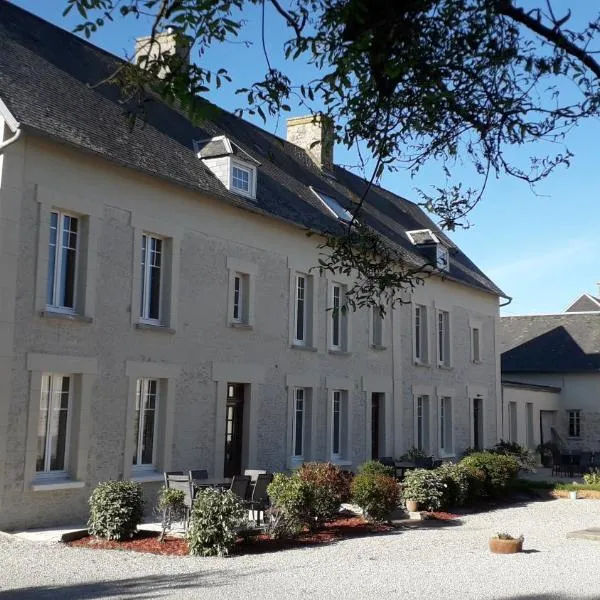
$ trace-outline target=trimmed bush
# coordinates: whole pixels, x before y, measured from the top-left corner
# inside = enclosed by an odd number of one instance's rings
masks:
[[[298,470],[296,475],[310,486],[310,510],[318,525],[336,516],[339,511],[341,503],[347,501],[350,496],[350,484],[351,476],[332,463],[322,463],[313,462],[302,465]]]
[[[230,491],[222,492],[211,487],[198,492],[195,499],[186,536],[189,546],[190,554],[200,556],[226,556],[233,546],[237,537],[237,528],[244,522],[246,513],[240,499]]]
[[[402,499],[406,500],[411,500],[416,501],[422,509],[431,511],[440,509],[447,494],[447,485],[446,476],[438,469],[429,470],[423,469],[417,469],[407,472],[401,486]]]
[[[485,477],[482,488],[482,494],[488,496],[492,497],[497,495],[507,488],[512,481],[516,478],[519,468],[519,463],[517,459],[512,456],[487,452],[478,452],[463,458],[459,464],[471,470],[474,474],[480,471],[484,473]]]
[[[594,486],[599,485],[600,485],[600,471],[596,469],[591,472],[583,475],[583,478],[585,482],[585,484]]]
[[[400,491],[399,486],[395,479],[387,474],[363,472],[354,477],[351,485],[352,497],[353,502],[359,506],[363,511],[365,518],[375,522],[384,520],[390,513],[398,507],[400,496]]]
[[[121,540],[133,537],[143,516],[143,507],[142,488],[139,483],[127,481],[108,481],[99,484],[93,491],[89,499],[90,513],[88,524],[88,529],[90,534],[110,540]]]
[[[277,531],[277,537],[287,534],[292,535],[300,533],[305,526],[315,527],[315,520],[311,511],[311,485],[299,477],[297,471],[289,475],[282,473],[276,473],[272,481],[267,488],[268,494],[271,501],[272,510],[277,517],[278,524]]]
[[[501,439],[494,447],[488,450],[490,452],[514,457],[519,462],[519,469],[526,471],[535,471],[537,461],[534,452],[528,448],[520,445],[518,443],[506,441]]]
[[[156,512],[161,521],[161,533],[160,540],[162,541],[167,533],[172,527],[173,522],[185,519],[185,509],[184,502],[185,496],[183,491],[170,488],[164,486],[159,490],[158,499],[155,512]]]
[[[466,466],[450,462],[441,464],[435,471],[440,474],[446,486],[441,502],[441,507],[445,508],[453,506],[462,506],[469,503],[472,497],[477,494],[477,482],[480,480],[473,481],[474,477],[472,472]]]
[[[380,462],[376,460],[373,460],[365,462],[358,467],[358,474],[381,475],[386,475],[391,477],[395,477],[395,471],[394,467],[385,465]]]
[[[404,454],[400,458],[401,460],[406,461],[414,461],[417,459],[427,458],[427,455],[425,451],[413,446]]]

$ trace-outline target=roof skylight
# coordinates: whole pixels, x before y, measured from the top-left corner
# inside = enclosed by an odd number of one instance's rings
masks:
[[[328,211],[336,218],[347,223],[352,222],[353,216],[351,212],[341,206],[339,202],[333,198],[321,192],[318,192],[311,187],[311,191],[316,195]]]

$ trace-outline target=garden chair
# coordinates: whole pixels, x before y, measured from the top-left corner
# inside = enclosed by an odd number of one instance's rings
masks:
[[[385,456],[387,457],[380,457],[378,460],[381,464],[385,466],[393,467],[395,466],[395,462],[393,458],[394,457],[389,457]]]
[[[193,495],[192,484],[189,477],[182,474],[166,474],[167,488],[182,491],[184,495],[183,503],[185,512],[184,513],[184,527],[187,531],[193,503]]]
[[[267,472],[266,470],[258,469],[247,469],[243,472],[245,476],[250,476],[252,482],[258,481],[257,480],[258,476],[264,474],[268,473]]]
[[[261,514],[270,506],[270,500],[267,491],[268,486],[273,480],[273,473],[263,473],[258,475],[252,493],[252,498],[243,504],[252,511],[252,519],[255,520],[257,526],[260,525]]]
[[[433,457],[415,457],[414,462],[416,467],[418,468],[431,469],[433,466]]]
[[[195,470],[189,470],[189,475],[190,481],[203,480],[208,479],[208,471],[205,469],[199,469]]]
[[[230,488],[229,488],[231,492],[237,496],[243,501],[245,501],[247,496],[250,485],[251,480],[250,476],[246,475],[237,475],[233,477]]]
[[[169,472],[164,472],[164,478],[165,486],[168,487],[169,487],[168,482],[168,477],[172,475],[184,475],[184,472],[182,471],[167,471]]]

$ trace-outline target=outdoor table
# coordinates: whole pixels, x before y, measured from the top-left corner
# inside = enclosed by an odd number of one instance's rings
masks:
[[[192,482],[193,487],[197,490],[211,487],[216,488],[222,489],[226,489],[230,487],[232,479],[223,477],[224,478],[217,478],[197,479]]]
[[[416,469],[417,467],[415,463],[411,461],[395,461],[394,465],[395,467],[396,476],[401,480],[404,478],[406,471]]]

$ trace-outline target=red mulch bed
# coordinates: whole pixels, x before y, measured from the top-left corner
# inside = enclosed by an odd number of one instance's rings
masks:
[[[287,549],[307,547],[331,543],[343,539],[365,536],[392,531],[394,527],[388,525],[367,523],[361,517],[351,517],[337,520],[326,524],[321,530],[314,532],[306,532],[294,539],[271,539],[268,535],[263,534],[246,539],[238,539],[232,553],[238,555],[274,552]],[[134,538],[124,541],[110,541],[94,537],[88,536],[66,543],[70,546],[97,549],[111,549],[126,550],[156,554],[180,556],[188,554],[188,544],[184,539],[175,537],[167,536],[163,542],[158,541],[159,532],[141,530]]]
[[[442,511],[427,512],[428,518],[443,521],[449,521],[453,520],[460,519],[460,515],[455,514]]]

